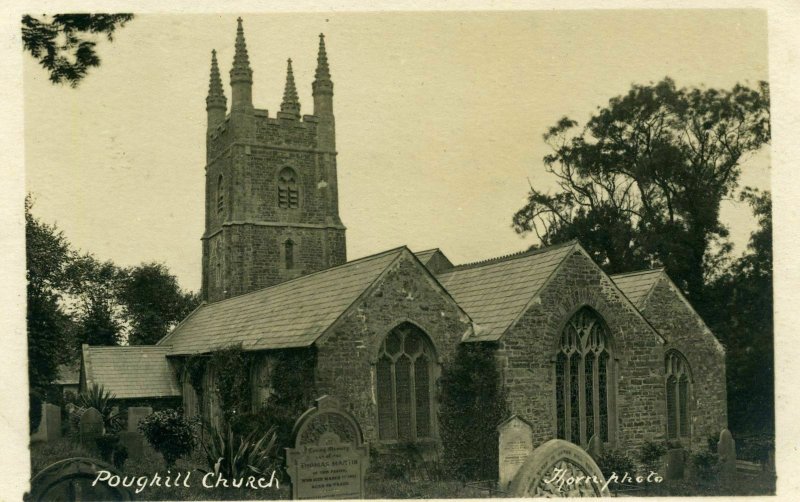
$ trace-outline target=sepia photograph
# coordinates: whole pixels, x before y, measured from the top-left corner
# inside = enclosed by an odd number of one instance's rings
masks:
[[[225,7],[214,13],[28,12],[15,19],[22,57],[25,192],[11,201],[24,215],[28,437],[30,484],[24,500],[188,500],[758,496],[776,494],[776,381],[773,314],[772,133],[768,15],[765,9],[681,9],[236,12]]]

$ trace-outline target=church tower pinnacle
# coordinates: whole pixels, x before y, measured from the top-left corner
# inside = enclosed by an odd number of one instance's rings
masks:
[[[216,55],[216,50],[212,50],[209,90],[206,100],[206,108],[208,116],[208,129],[211,130],[225,119],[227,108],[227,100],[224,93]]]
[[[292,65],[292,60],[290,57],[287,61],[287,71],[286,80],[282,104],[281,105],[281,112],[291,115],[294,119],[300,119],[300,106],[299,99],[294,80]]]
[[[333,113],[333,83],[331,78],[325,42],[324,34],[319,34],[319,45],[317,61],[317,66],[315,74],[315,79],[312,85],[312,93],[314,101],[314,115],[319,118],[319,129],[320,147],[331,151],[335,151],[335,123]]]
[[[235,45],[235,51],[233,65],[230,74],[232,93],[232,110],[238,110],[250,109],[253,107],[252,96],[253,72],[250,67],[248,54],[243,30],[242,19],[238,17],[237,22],[237,31]]]

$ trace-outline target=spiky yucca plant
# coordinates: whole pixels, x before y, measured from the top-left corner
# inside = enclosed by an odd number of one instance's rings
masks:
[[[99,385],[94,383],[84,392],[79,395],[79,400],[80,404],[84,409],[95,408],[103,416],[105,428],[114,429],[119,428],[120,422],[120,417],[114,410],[112,406],[112,401],[116,398],[116,394],[106,390],[103,385]]]
[[[275,455],[277,435],[274,426],[262,434],[254,431],[245,436],[236,435],[228,425],[224,431],[215,427],[208,427],[202,444],[205,451],[209,469],[216,474],[220,474],[227,479],[240,478],[249,475],[261,475],[271,470],[276,464]]]

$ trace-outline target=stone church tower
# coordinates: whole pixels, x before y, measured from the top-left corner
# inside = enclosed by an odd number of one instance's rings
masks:
[[[202,238],[203,254],[202,299],[212,302],[271,286],[296,277],[346,263],[345,228],[339,218],[334,118],[332,101],[333,93],[323,34],[320,39],[315,78],[313,85],[314,115],[300,115],[300,105],[289,58],[283,100],[276,117],[270,117],[267,110],[254,109],[252,98],[253,72],[250,66],[241,19],[238,19],[233,66],[230,72],[231,106],[229,114],[215,53],[212,51],[209,94],[206,100],[208,121],[207,137],[205,231]]]

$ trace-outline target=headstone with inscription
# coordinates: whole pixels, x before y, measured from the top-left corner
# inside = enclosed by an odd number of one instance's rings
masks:
[[[729,430],[727,429],[722,429],[719,441],[717,444],[717,450],[720,468],[720,476],[722,481],[729,482],[735,478],[736,474],[736,457],[735,442]]]
[[[364,498],[365,492],[364,482],[368,463],[368,445],[364,443],[361,429],[352,415],[343,409],[335,398],[327,396],[317,399],[316,406],[306,411],[296,422],[293,431],[293,440],[294,448],[286,448],[286,468],[291,479],[293,499],[351,499]]]
[[[31,436],[31,442],[44,441],[51,441],[61,437],[61,411],[60,407],[49,403],[43,403],[42,408],[41,420],[37,429]]]
[[[95,439],[104,434],[104,428],[103,417],[97,409],[93,408],[88,408],[81,416],[79,424],[80,438],[81,445],[91,450],[95,449],[96,445]]]
[[[138,425],[140,421],[149,415],[153,413],[152,407],[130,407],[127,409],[128,423],[128,431],[138,431]]]
[[[551,439],[534,450],[520,468],[509,486],[508,495],[515,498],[540,497],[593,497],[610,496],[604,476],[595,462],[588,453],[575,444],[559,439]]]
[[[499,486],[500,490],[505,490],[533,449],[532,426],[527,422],[515,414],[498,425]]]

